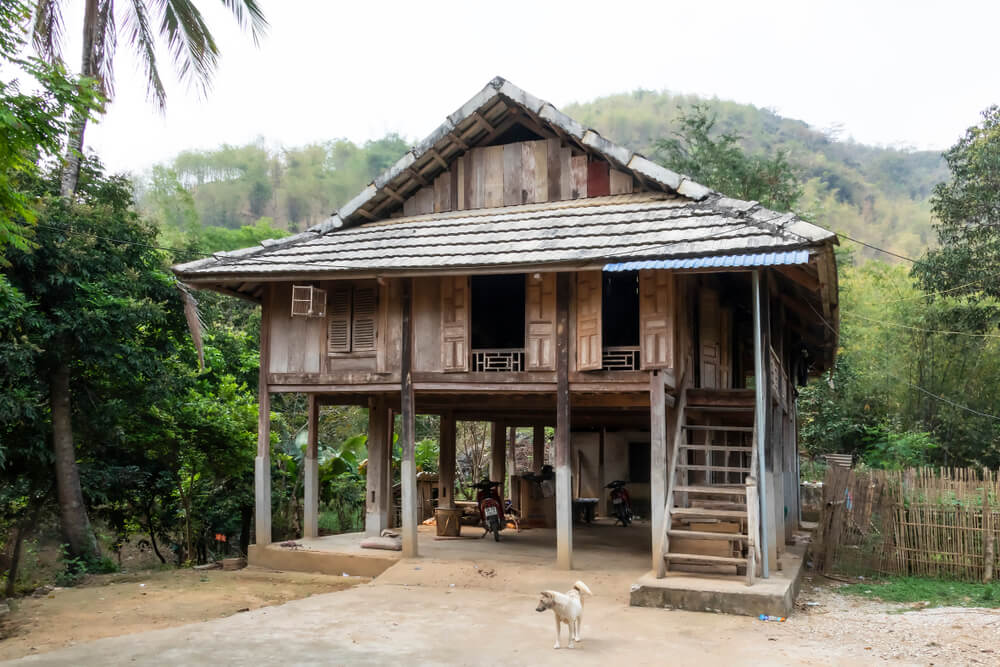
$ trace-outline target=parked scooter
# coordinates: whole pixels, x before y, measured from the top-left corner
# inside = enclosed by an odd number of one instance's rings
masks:
[[[626,482],[622,480],[614,480],[605,487],[611,490],[611,496],[613,507],[612,513],[616,518],[616,525],[619,521],[625,527],[629,526],[633,519],[633,515],[631,506],[629,493],[625,487]]]
[[[478,490],[476,498],[480,513],[481,520],[485,530],[483,538],[492,531],[495,541],[500,542],[500,532],[505,524],[505,520],[502,502],[498,490],[500,482],[485,479],[473,486]]]

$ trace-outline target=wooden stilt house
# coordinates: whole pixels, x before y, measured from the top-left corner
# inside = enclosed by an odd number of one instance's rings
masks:
[[[616,144],[499,77],[451,115],[432,133],[325,222],[301,234],[174,267],[182,282],[261,303],[260,447],[257,458],[256,542],[270,542],[269,395],[278,392],[305,392],[310,398],[310,439],[306,462],[305,535],[317,533],[316,420],[320,404],[364,404],[370,411],[366,530],[377,535],[389,516],[392,414],[401,414],[403,554],[417,555],[417,500],[414,458],[414,415],[441,415],[440,504],[454,503],[456,420],[493,421],[502,453],[505,426],[555,427],[557,562],[568,569],[572,563],[572,495],[599,495],[610,479],[629,479],[635,503],[651,521],[653,570],[693,563],[723,564],[767,575],[799,521],[795,386],[831,366],[837,343],[838,313],[834,234],[789,214],[726,197]]]

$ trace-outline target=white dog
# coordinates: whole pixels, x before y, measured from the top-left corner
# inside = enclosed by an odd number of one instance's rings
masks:
[[[571,590],[566,593],[562,593],[554,591],[543,591],[536,611],[541,612],[550,609],[554,611],[556,624],[556,636],[555,649],[561,648],[560,640],[561,624],[565,623],[568,628],[568,648],[573,649],[576,641],[581,641],[580,630],[582,621],[583,603],[581,594],[593,595],[588,587],[581,581],[577,581]]]

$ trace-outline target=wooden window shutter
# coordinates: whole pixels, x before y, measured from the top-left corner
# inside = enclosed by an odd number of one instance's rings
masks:
[[[526,368],[530,371],[555,370],[555,349],[556,273],[541,273],[537,278],[529,276],[526,282],[526,330],[525,334],[526,350]]]
[[[351,303],[352,291],[350,286],[338,286],[333,288],[328,311],[328,353],[339,353],[350,352],[351,336]]]
[[[699,291],[699,329],[700,339],[699,343],[700,365],[700,386],[704,388],[719,388],[720,382],[721,343],[720,338],[720,312],[718,295],[713,289],[703,288]]]
[[[673,347],[674,335],[674,276],[671,272],[660,270],[641,270],[639,274],[639,292],[640,296],[639,309],[640,326],[641,364],[642,369],[674,368],[674,351]]]
[[[377,285],[359,286],[354,287],[353,299],[351,337],[351,351],[358,352],[375,351],[377,328]]]
[[[468,278],[464,276],[442,276],[441,281],[441,326],[442,348],[442,371],[469,371],[469,295]]]
[[[291,314],[292,317],[305,317],[320,318],[325,317],[326,311],[326,302],[327,294],[325,290],[309,286],[302,286],[296,285],[292,287]]]
[[[602,271],[597,271],[577,272],[576,291],[576,342],[577,370],[600,370],[602,365]]]

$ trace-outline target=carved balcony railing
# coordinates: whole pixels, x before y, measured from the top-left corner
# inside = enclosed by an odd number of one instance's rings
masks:
[[[516,372],[523,371],[525,366],[525,349],[480,349],[472,351],[472,372]]]
[[[621,347],[607,347],[603,349],[602,358],[602,369],[606,370],[623,371],[640,370],[640,348],[637,346],[623,346]]]

